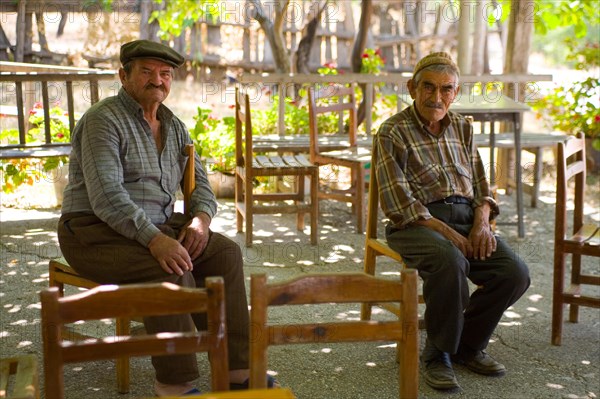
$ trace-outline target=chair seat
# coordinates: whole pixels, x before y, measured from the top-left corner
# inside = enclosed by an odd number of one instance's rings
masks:
[[[341,162],[346,162],[344,161],[353,162],[370,162],[371,160],[372,149],[368,147],[357,146],[349,149],[339,150],[324,152],[320,152],[316,159],[325,158],[335,159]]]
[[[600,247],[600,226],[595,225],[591,224],[584,224],[576,233],[567,239],[569,241],[592,246]]]

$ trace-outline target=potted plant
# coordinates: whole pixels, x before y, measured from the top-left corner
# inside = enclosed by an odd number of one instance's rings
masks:
[[[32,185],[37,182],[43,181],[52,182],[54,186],[56,198],[58,206],[62,203],[62,192],[67,181],[68,157],[58,157],[8,159],[0,161],[0,170],[2,177],[2,192],[7,193],[12,193],[19,187],[23,185]],[[50,109],[50,130],[53,143],[70,143],[69,114],[57,104]],[[44,111],[41,103],[36,103],[30,111],[28,121],[31,127],[27,133],[27,142],[32,145],[44,143]],[[9,144],[17,144],[19,140],[19,133],[17,129],[5,129],[0,132],[0,140]]]
[[[198,107],[197,113],[194,117],[195,123],[194,127],[190,132],[196,151],[200,156],[204,163],[212,189],[217,197],[222,198],[232,198],[234,194],[235,177],[233,172],[235,167],[235,121],[234,117],[228,116],[218,119],[213,115],[211,110]]]
[[[586,151],[590,171],[600,171],[600,111],[599,107],[600,89],[600,79],[591,76],[586,79],[574,82],[569,85],[558,85],[548,93],[536,101],[533,106],[537,113],[538,117],[542,119],[545,125],[554,130],[562,131],[573,136],[579,132],[584,132],[588,146]],[[575,68],[579,70],[597,69],[600,65],[600,53],[598,43],[587,43],[577,49],[577,42],[573,39],[567,39],[566,44],[571,50],[567,59],[575,62]]]

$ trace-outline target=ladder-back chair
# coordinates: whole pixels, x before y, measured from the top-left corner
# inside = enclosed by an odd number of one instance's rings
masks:
[[[576,323],[578,319],[579,306],[600,308],[600,297],[589,294],[581,290],[585,286],[600,286],[600,276],[584,272],[582,262],[582,256],[600,257],[600,225],[591,223],[585,223],[584,216],[586,173],[585,139],[581,133],[565,142],[558,142],[557,160],[557,186],[555,212],[555,226],[552,331],[551,341],[553,345],[561,345],[564,304],[570,304],[569,321]],[[569,287],[565,289],[566,259],[569,254],[571,258],[571,274]],[[574,206],[571,222],[569,221],[567,209],[572,198]],[[574,183],[574,195],[569,195],[570,187],[569,183]],[[572,234],[567,230],[570,224]]]
[[[404,270],[399,281],[378,278],[361,273],[348,273],[305,275],[283,283],[267,284],[267,275],[252,275],[251,280],[251,323],[253,327],[250,332],[250,387],[255,388],[265,388],[268,357],[267,352],[269,345],[342,342],[397,341],[397,358],[399,362],[399,398],[416,398],[418,391],[418,362],[417,275],[415,270]],[[401,311],[398,319],[391,321],[340,321],[324,323],[317,323],[274,325],[268,323],[268,307],[275,306],[309,304],[349,303],[373,302],[400,302]]]
[[[258,154],[253,151],[253,131],[252,127],[249,95],[236,88],[235,120],[236,124],[236,172],[235,195],[237,232],[243,232],[245,221],[246,239],[246,245],[251,247],[253,240],[253,220],[255,214],[297,213],[297,229],[301,232],[304,228],[304,216],[307,212],[310,216],[311,231],[310,240],[313,245],[317,244],[318,202],[317,198],[318,182],[318,167],[312,163],[302,154],[278,155]],[[277,178],[283,177],[294,185],[292,192],[279,192],[255,193],[254,181],[260,177]],[[310,202],[306,203],[305,182],[307,176],[310,180],[310,187],[309,192]]]
[[[40,292],[42,308],[42,333],[44,348],[45,393],[47,398],[60,399],[65,398],[64,379],[64,365],[69,363],[84,362],[117,358],[125,356],[168,355],[208,352],[211,368],[211,385],[213,391],[229,391],[229,379],[224,288],[224,283],[221,277],[206,278],[206,289],[181,287],[171,283],[155,283],[123,285],[101,285],[81,293],[62,297],[57,287],[51,287]],[[131,336],[116,336],[76,341],[65,340],[62,327],[67,324],[79,321],[99,320],[107,318],[120,318],[129,319],[136,316],[157,316],[193,313],[207,313],[208,331],[177,332]]]
[[[356,231],[361,234],[364,230],[365,207],[364,202],[366,181],[365,176],[365,169],[371,159],[371,147],[357,145],[357,114],[354,87],[347,87],[336,85],[329,85],[321,88],[309,87],[308,92],[309,105],[310,161],[321,167],[327,167],[331,169],[326,176],[321,176],[321,180],[326,184],[319,184],[318,199],[330,199],[352,204],[352,209],[356,216]],[[344,135],[347,145],[345,149],[332,151],[321,151],[319,147],[319,139],[327,135],[338,138]],[[337,129],[332,132],[326,132],[319,128],[319,122],[320,116],[331,116],[338,117]],[[338,167],[348,168],[350,172],[350,187],[343,189],[334,186],[339,184],[335,169]]]

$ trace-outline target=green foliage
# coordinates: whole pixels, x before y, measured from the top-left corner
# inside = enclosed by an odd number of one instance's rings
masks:
[[[593,147],[600,150],[600,112],[599,108],[600,94],[600,81],[594,77],[589,77],[581,81],[577,81],[569,85],[558,85],[538,100],[532,105],[538,116],[550,128],[572,134],[583,132],[586,137],[593,139]],[[570,39],[565,42],[570,49],[569,59],[575,62],[576,67],[581,70],[600,66],[600,56],[598,43],[589,43],[577,48],[577,40]]]
[[[43,179],[53,181],[55,177],[51,177],[51,172],[67,162],[68,157],[48,157],[44,158],[33,158],[0,160],[0,174],[2,178],[2,192],[10,193],[23,184],[33,185]],[[70,143],[70,135],[68,114],[57,105],[50,109],[50,131],[53,143]],[[27,144],[45,144],[45,133],[43,107],[37,102],[29,113],[29,123],[33,126],[27,133]],[[19,132],[15,129],[7,129],[0,132],[0,141],[9,144],[19,144]]]
[[[50,128],[52,140],[53,143],[66,143],[70,142],[69,115],[63,110],[58,105],[49,110],[50,118]],[[30,112],[29,123],[34,126],[33,128],[28,131],[29,138],[28,142],[41,144],[45,142],[44,137],[45,133],[44,120],[44,114],[42,104],[36,103]]]
[[[214,21],[219,14],[219,7],[220,1],[216,0],[179,0],[175,1],[165,1],[165,7],[161,10],[153,11],[148,22],[157,21],[161,30],[157,33],[162,39],[167,40],[173,37],[179,37],[184,30],[203,18]],[[163,0],[153,0],[158,4],[162,4]]]
[[[331,61],[326,63],[321,67],[318,68],[317,71],[320,75],[338,75],[338,71],[336,62]]]
[[[536,0],[534,12],[534,27],[537,34],[545,35],[550,31],[562,27],[573,26],[575,38],[582,38],[586,36],[588,30],[588,26],[596,26],[600,24],[600,13],[598,13],[598,0]]]
[[[194,117],[195,125],[190,134],[195,146],[196,152],[200,154],[207,162],[208,169],[213,171],[230,172],[235,168],[235,121],[234,117],[229,116],[219,119],[212,114],[212,110],[198,107],[197,113]]]
[[[362,55],[361,73],[375,75],[379,75],[381,71],[385,66],[385,59],[381,55],[381,49],[376,49],[366,48]]]
[[[286,98],[284,117],[285,135],[309,134],[309,119],[307,107],[301,105],[297,100]],[[278,129],[278,119],[279,99],[279,95],[273,95],[271,106],[265,110],[252,110],[252,122],[254,131],[261,135],[275,135],[279,134]],[[302,89],[299,93],[299,97],[306,98],[306,90]]]

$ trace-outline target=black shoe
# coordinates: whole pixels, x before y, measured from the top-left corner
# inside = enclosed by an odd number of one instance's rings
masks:
[[[474,372],[482,375],[491,376],[501,376],[505,374],[506,370],[505,366],[494,359],[484,351],[477,351],[470,353],[466,351],[459,351],[457,354],[452,356],[452,361],[456,363],[464,365],[465,367]]]
[[[449,354],[438,349],[435,346],[429,339],[427,339],[421,355],[421,361],[425,382],[434,389],[443,390],[456,390],[460,388],[455,376],[450,359]]]
[[[422,363],[424,378],[425,382],[431,387],[438,390],[455,390],[460,388],[455,376],[448,353],[440,352],[438,356],[425,360],[423,357]]]

